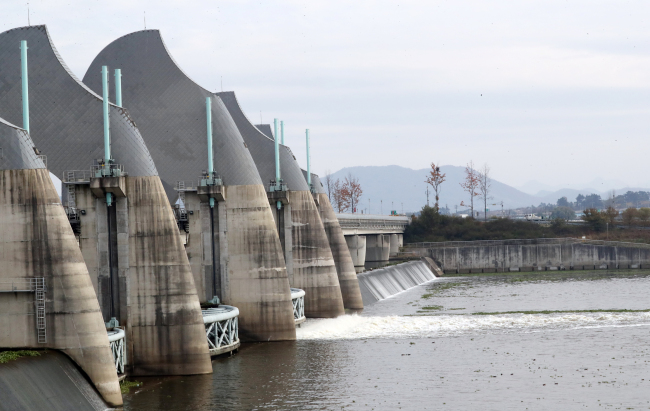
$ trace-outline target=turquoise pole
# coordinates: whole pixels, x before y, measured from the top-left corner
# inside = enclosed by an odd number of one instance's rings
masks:
[[[311,180],[310,159],[310,144],[309,129],[306,129],[306,140],[307,160],[307,181],[309,186],[311,187]]]
[[[212,131],[211,108],[211,98],[206,96],[206,106],[207,130],[208,152],[208,170],[210,174],[209,178],[212,178],[212,174],[214,170],[213,163]]]
[[[121,74],[121,69],[115,69],[115,87],[116,101],[116,105],[120,107],[123,107],[122,103],[122,99]]]
[[[109,110],[109,102],[108,79],[108,70],[107,66],[102,66],[102,80],[103,102],[103,109],[104,131],[104,159],[107,166],[111,158],[110,137]]]
[[[23,128],[29,133],[29,107],[28,84],[28,76],[27,53],[27,49],[28,49],[26,40],[21,40],[21,66],[22,88],[23,115]]]
[[[206,121],[207,131],[208,153],[208,163],[209,179],[213,178],[214,165],[213,162],[213,137],[212,130],[211,107],[211,98],[206,96]],[[214,197],[209,199],[210,208],[214,208],[215,202]]]
[[[283,145],[285,144],[284,133],[284,122],[282,121],[280,122],[281,134],[281,144]]]
[[[276,180],[276,184],[280,184],[281,174],[280,170],[279,151],[278,127],[278,120],[274,118],[274,126],[275,154],[275,158]]]
[[[104,167],[110,171],[110,162],[111,158],[110,141],[109,111],[108,70],[107,66],[102,66],[102,81],[103,103],[104,136],[104,157],[105,162]],[[106,193],[106,198],[107,206],[112,206],[112,197],[111,193]]]

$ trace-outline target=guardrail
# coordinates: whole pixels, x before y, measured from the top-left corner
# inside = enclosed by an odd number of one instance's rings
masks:
[[[202,310],[204,325],[205,323],[206,336],[208,343],[211,356],[218,355],[236,350],[240,345],[238,331],[238,318],[239,312],[236,307],[225,305],[220,305],[219,307]]]
[[[125,330],[118,328],[113,328],[112,330],[108,330],[107,332],[111,350],[113,356],[114,362],[118,375],[124,374],[126,357]]]
[[[295,325],[298,325],[304,322],[306,319],[304,311],[304,301],[305,291],[301,289],[291,288],[291,297],[293,306],[293,310]]]
[[[91,170],[70,170],[64,172],[63,181],[65,183],[86,183],[90,182],[90,178],[94,175]]]

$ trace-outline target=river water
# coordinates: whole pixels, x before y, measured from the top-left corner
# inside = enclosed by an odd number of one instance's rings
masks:
[[[298,331],[298,340],[294,342],[244,344],[237,355],[213,360],[214,375],[140,379],[144,385],[125,396],[125,410],[507,410],[650,409],[650,310],[650,273],[637,271],[592,272],[564,271],[523,274],[519,273],[448,277],[438,279],[367,307],[361,315],[347,315],[336,319],[308,320]]]

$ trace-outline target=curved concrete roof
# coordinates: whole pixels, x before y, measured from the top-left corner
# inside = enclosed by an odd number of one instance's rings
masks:
[[[260,176],[265,185],[268,185],[272,179],[275,179],[275,157],[274,140],[265,135],[255,126],[250,121],[243,112],[238,102],[234,92],[221,92],[217,94],[222,100],[226,106],[248,146],[251,153]],[[287,185],[289,190],[296,191],[308,191],[309,188],[295,157],[288,146],[280,145],[280,163],[281,177]]]
[[[177,181],[196,181],[207,167],[206,97],[213,96],[212,107],[213,145],[215,169],[221,176],[225,185],[242,185],[261,184],[251,156],[235,124],[221,100],[189,78],[179,67],[169,53],[158,30],[145,30],[129,34],[117,39],[104,48],[92,62],[82,81],[95,91],[101,90],[101,65],[107,65],[111,71],[119,67],[122,71],[122,89],[123,103],[136,120],[144,138],[157,165],[168,195],[172,199],[176,197],[173,187]]]
[[[64,63],[50,39],[46,25],[12,29],[0,34],[0,113],[6,120],[15,124],[22,124],[22,111],[20,41],[26,39],[28,47],[29,96],[30,100],[30,132],[32,140],[48,158],[48,168],[61,179],[66,170],[89,170],[94,160],[104,157],[102,98],[90,90],[74,76]],[[150,176],[157,175],[156,167],[135,124],[125,109],[110,104],[110,121],[112,156],[131,176]]]
[[[36,153],[36,149],[29,135],[25,130],[14,125],[0,118],[0,170],[37,169],[45,168],[44,164],[40,158]]]
[[[272,132],[271,125],[269,124],[259,124],[255,125],[255,127],[266,136],[272,139],[274,139],[273,130]]]

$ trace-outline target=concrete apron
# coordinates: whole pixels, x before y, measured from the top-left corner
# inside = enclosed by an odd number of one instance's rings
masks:
[[[126,197],[116,198],[113,206],[116,223],[116,248],[110,256],[107,250],[106,205],[104,198],[97,198],[85,184],[77,186],[76,201],[78,210],[82,210],[80,246],[95,286],[105,319],[112,298],[116,317],[126,327],[127,365],[132,375],[184,375],[210,373],[212,369],[201,311],[192,273],[170,204],[158,176],[141,177],[126,177]],[[114,278],[116,272],[111,276],[107,269],[109,258],[117,259],[116,263],[119,279]],[[113,283],[113,294],[106,285]]]
[[[214,240],[219,289],[217,293],[223,303],[237,307],[239,311],[240,338],[244,341],[268,341],[295,340],[296,336],[289,282],[281,245],[265,190],[262,185],[244,185],[240,186],[225,186],[225,201],[217,202],[213,212],[214,236],[211,240],[210,210],[208,201],[201,201],[195,192],[185,192],[185,207],[188,213],[189,231],[186,248],[192,269],[199,297],[203,303],[213,297],[212,244]]]
[[[46,169],[30,170],[3,170],[0,182],[0,204],[2,208],[0,230],[2,241],[0,260],[3,269],[0,275],[3,279],[45,277],[45,298],[46,343],[38,343],[34,311],[34,293],[8,293],[0,295],[0,329],[5,330],[0,336],[0,346],[6,348],[58,349],[70,357],[87,375],[107,403],[112,406],[120,406],[122,401],[117,375],[98,301],[87,268],[57,193]]]
[[[314,195],[329,243],[335,264],[341,291],[344,306],[346,309],[359,310],[363,309],[363,302],[353,261],[343,233],[327,195],[323,193],[314,194]]]
[[[290,230],[290,245],[285,238],[285,258],[288,262],[287,267],[291,286],[305,290],[305,315],[309,318],[333,318],[344,314],[344,308],[342,296],[334,260],[326,234],[311,192],[307,191],[289,191],[287,195],[289,204],[283,207],[283,211],[289,210],[290,218],[285,214],[284,227],[280,227],[280,237],[284,236]]]

